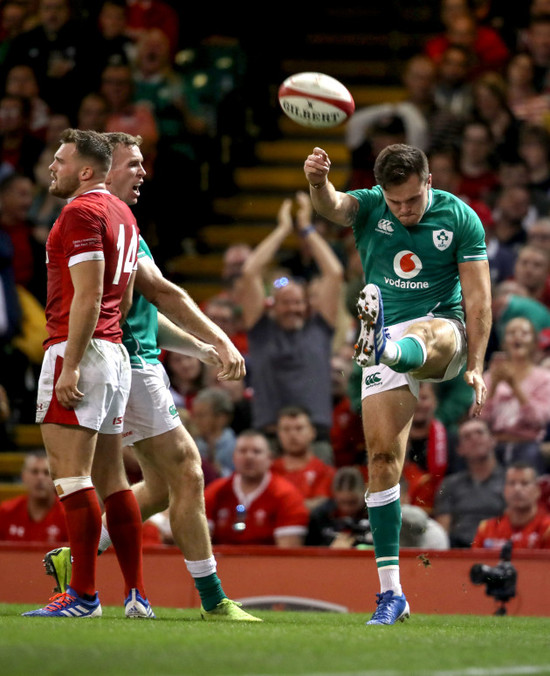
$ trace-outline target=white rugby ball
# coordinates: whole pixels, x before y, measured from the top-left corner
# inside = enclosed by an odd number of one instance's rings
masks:
[[[336,126],[346,121],[353,113],[355,109],[355,103],[351,94],[345,86],[336,79],[326,74],[314,72],[301,72],[288,77],[280,86],[278,92],[278,98],[282,109],[289,118],[302,126],[318,128],[327,128]]]

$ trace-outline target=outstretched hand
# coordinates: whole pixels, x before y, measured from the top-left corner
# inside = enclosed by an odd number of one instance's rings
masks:
[[[487,398],[487,388],[481,373],[476,368],[465,372],[464,377],[465,382],[473,388],[475,393],[475,400],[470,413],[475,417],[479,416]]]

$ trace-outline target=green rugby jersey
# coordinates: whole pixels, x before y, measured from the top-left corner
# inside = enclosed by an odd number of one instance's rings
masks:
[[[160,350],[157,345],[158,329],[158,323],[157,308],[136,291],[134,292],[132,305],[123,328],[123,336],[122,341],[129,354],[132,368],[142,368],[147,364],[155,364],[159,363]],[[146,257],[153,259],[151,252],[141,236],[139,238],[138,259]]]
[[[458,271],[458,263],[487,259],[484,228],[477,214],[461,200],[448,192],[430,189],[427,208],[417,226],[406,227],[392,214],[386,203],[380,185],[369,189],[349,191],[359,202],[359,210],[353,226],[356,245],[362,262],[366,282],[378,285],[381,290],[384,306],[385,324],[390,325],[428,315],[465,319],[461,304],[462,295]]]

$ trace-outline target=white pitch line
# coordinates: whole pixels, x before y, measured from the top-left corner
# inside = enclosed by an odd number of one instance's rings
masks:
[[[422,671],[390,671],[384,670],[352,672],[313,672],[301,674],[299,676],[404,676],[405,673],[408,676],[541,676],[550,676],[550,664],[546,665],[521,665],[505,667],[492,667],[488,668],[476,667],[463,669],[443,670],[430,670],[422,669]],[[250,673],[242,676],[267,676],[269,675],[251,674]]]

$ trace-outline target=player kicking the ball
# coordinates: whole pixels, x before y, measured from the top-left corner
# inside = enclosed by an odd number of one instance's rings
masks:
[[[399,536],[401,524],[400,481],[420,380],[438,382],[456,377],[466,361],[465,379],[475,392],[474,414],[478,415],[487,396],[482,376],[485,352],[491,325],[490,279],[483,226],[473,210],[450,193],[432,189],[427,158],[421,150],[404,144],[387,146],[378,156],[374,164],[375,187],[346,193],[337,191],[329,180],[330,160],[324,149],[315,148],[305,161],[304,168],[314,208],[320,215],[337,224],[352,227],[367,283],[359,296],[357,307],[361,326],[354,357],[363,370],[362,393],[362,413],[367,451],[369,480],[366,497],[380,583],[376,609],[368,624],[392,624],[410,617],[410,608],[401,587],[399,568]]]

